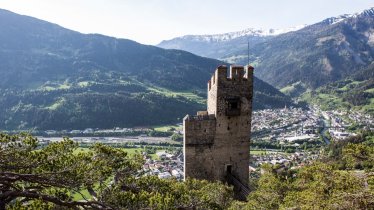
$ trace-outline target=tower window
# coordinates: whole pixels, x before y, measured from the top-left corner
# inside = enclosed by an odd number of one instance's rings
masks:
[[[230,108],[233,109],[238,109],[238,102],[234,101],[235,102],[230,103]]]
[[[240,114],[240,98],[238,97],[234,98],[230,98],[226,99],[226,116],[239,116]]]

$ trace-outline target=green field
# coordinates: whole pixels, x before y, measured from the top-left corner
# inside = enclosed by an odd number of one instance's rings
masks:
[[[202,97],[196,94],[200,90],[178,91],[172,90],[157,86],[154,86],[156,85],[145,82],[141,82],[134,78],[131,78],[131,81],[135,84],[139,85],[147,89],[148,91],[153,92],[164,95],[164,96],[173,98],[178,97],[182,97],[186,98],[190,101],[201,104],[205,104],[207,102],[206,101],[205,97]],[[201,89],[200,92],[202,91]]]
[[[141,148],[121,148],[122,150],[127,152],[128,155],[131,155],[142,152],[144,150]],[[73,152],[76,154],[82,152],[88,152],[89,150],[89,148],[83,148],[81,147],[77,149]],[[158,156],[155,154],[150,154],[151,158],[154,160],[158,159]],[[160,151],[164,151],[162,150],[157,150],[156,152]]]
[[[178,130],[182,130],[182,125],[179,126],[175,125],[164,125],[162,126],[156,126],[152,128],[156,131],[163,132],[171,131],[169,130],[173,129]]]
[[[253,155],[258,155],[267,154],[267,152],[263,150],[250,150],[250,154]]]
[[[286,95],[293,97],[297,97],[301,95],[302,94],[307,91],[307,89],[306,85],[300,82],[296,82],[296,83],[291,84],[280,89],[280,91]]]

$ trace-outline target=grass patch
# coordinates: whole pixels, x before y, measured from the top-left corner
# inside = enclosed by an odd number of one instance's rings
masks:
[[[370,101],[370,103],[362,107],[362,110],[365,112],[369,113],[374,114],[374,98],[371,98]]]
[[[370,88],[372,89],[368,89],[363,92],[374,93],[374,88]]]
[[[161,87],[156,86],[152,84],[143,82],[139,82],[136,78],[131,78],[131,83],[132,83],[136,84],[145,88],[149,91],[164,95],[164,96],[169,97],[182,97],[194,102],[201,104],[206,104],[206,100],[205,97],[202,97],[192,92],[194,91],[190,90],[192,91],[175,91],[171,90]],[[128,83],[128,81],[124,81],[127,83]]]
[[[293,97],[298,97],[304,93],[308,90],[306,86],[306,85],[299,81],[300,82],[297,82],[282,88],[282,89],[279,90],[286,95]]]
[[[187,98],[187,99],[201,104],[205,104],[206,103],[206,99],[191,92],[180,92],[174,91],[167,89],[159,87],[151,86],[153,87],[147,87],[148,90],[154,92],[161,94],[167,97],[182,97]]]
[[[80,87],[85,87],[89,86],[90,82],[86,81],[81,81],[83,82],[79,82],[78,85]]]
[[[263,155],[267,154],[267,151],[263,150],[250,150],[250,154],[253,155]]]
[[[41,89],[47,91],[51,91],[56,90],[56,88],[51,86],[45,86]]]
[[[49,105],[51,106],[46,107],[46,109],[53,110],[55,110],[64,104],[65,100],[65,98],[62,98],[60,99],[53,104]]]
[[[291,92],[293,92],[295,88],[293,85],[289,85],[285,87],[284,87],[281,89],[280,90],[281,92],[287,95]]]
[[[39,90],[46,91],[53,91],[61,89],[70,89],[71,87],[71,85],[70,84],[65,82],[66,83],[61,84],[57,83],[46,82],[48,83],[46,83],[39,88]]]
[[[338,109],[345,110],[349,107],[351,107],[352,106],[348,103],[347,102],[343,102],[342,98],[339,97],[335,95],[331,94],[322,93],[318,93],[313,95],[309,92],[306,93],[302,95],[302,100],[306,101],[310,103],[317,104],[321,105],[321,108],[324,110],[329,110]]]
[[[182,130],[183,126],[181,125],[166,125],[162,126],[156,126],[152,128],[156,131],[162,132],[166,132],[174,129],[177,130]]]
[[[63,84],[62,84],[57,88],[60,89],[70,89],[71,86],[69,84],[65,83]]]

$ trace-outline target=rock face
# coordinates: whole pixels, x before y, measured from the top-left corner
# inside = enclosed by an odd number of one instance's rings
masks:
[[[230,71],[230,76],[227,77],[227,66],[220,66],[215,72],[208,84],[208,104],[207,111],[201,111],[195,116],[191,116],[187,115],[184,119],[184,134],[185,176],[200,179],[227,181],[227,175],[231,175],[245,186],[248,186],[249,170],[248,172],[252,105],[253,89],[253,67],[249,66],[245,71],[243,66],[231,66]]]

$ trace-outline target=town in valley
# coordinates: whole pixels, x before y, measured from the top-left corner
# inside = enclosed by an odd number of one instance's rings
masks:
[[[306,109],[285,106],[281,109],[267,109],[254,111],[252,115],[252,129],[249,171],[255,173],[259,171],[261,165],[266,163],[276,165],[281,168],[292,168],[299,167],[318,159],[319,155],[323,150],[323,146],[328,144],[332,141],[339,141],[347,137],[358,135],[355,130],[359,129],[374,130],[374,116],[354,111],[347,111],[335,110],[323,111],[317,106],[311,106]],[[184,177],[183,160],[183,134],[182,123],[173,125],[158,127],[113,128],[109,129],[87,128],[83,130],[48,130],[35,132],[41,145],[46,145],[55,141],[61,141],[63,136],[67,136],[79,144],[82,151],[97,142],[126,150],[131,154],[138,153],[144,156],[143,175],[155,175],[161,178],[175,178],[181,181]]]

